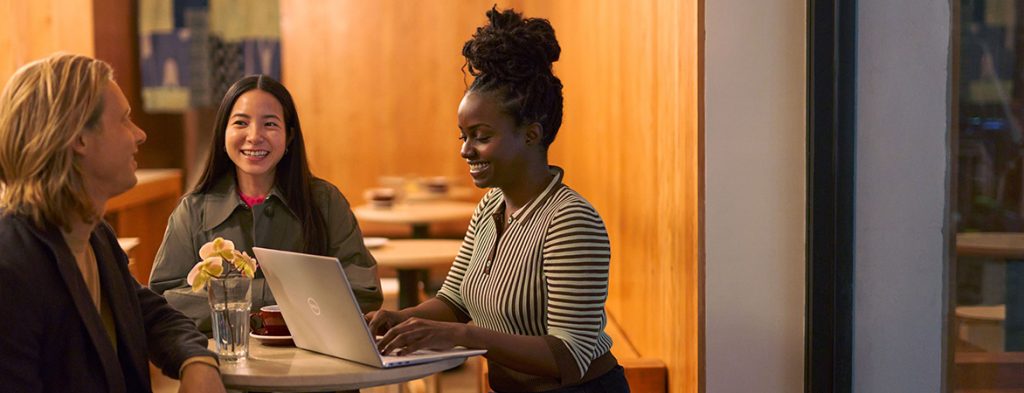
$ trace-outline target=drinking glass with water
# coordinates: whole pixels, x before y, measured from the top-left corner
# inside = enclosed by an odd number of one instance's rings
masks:
[[[248,351],[249,316],[251,305],[251,278],[243,276],[222,278],[215,278],[209,281],[208,294],[211,308],[213,336],[216,346],[216,351],[222,361],[235,361],[246,358]]]

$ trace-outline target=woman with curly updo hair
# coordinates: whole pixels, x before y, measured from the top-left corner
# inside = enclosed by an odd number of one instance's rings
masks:
[[[410,353],[419,349],[445,349],[457,346],[487,350],[490,386],[497,392],[629,392],[623,370],[610,351],[612,341],[604,332],[610,250],[606,229],[598,213],[584,198],[563,183],[564,170],[548,164],[548,148],[555,138],[562,120],[562,82],[552,73],[552,63],[558,60],[561,51],[551,24],[546,19],[526,18],[512,10],[487,12],[489,23],[479,28],[463,48],[467,70],[474,78],[457,109],[462,153],[476,187],[490,188],[477,207],[458,255],[438,295],[420,305],[398,311],[380,311],[367,314],[371,330],[384,336],[378,345],[383,353]]]

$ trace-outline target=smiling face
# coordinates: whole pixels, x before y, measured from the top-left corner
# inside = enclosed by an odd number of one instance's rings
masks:
[[[236,101],[230,113],[225,133],[225,146],[228,156],[235,164],[239,186],[243,188],[243,192],[254,196],[265,195],[273,184],[276,166],[283,156],[287,145],[287,131],[282,106],[276,98],[266,91],[255,89],[242,94]],[[257,190],[247,190],[251,185],[255,185]]]
[[[495,187],[505,189],[517,183],[518,177],[527,164],[527,132],[517,127],[513,118],[501,110],[496,99],[491,94],[471,91],[463,97],[458,110],[458,123],[460,130],[460,138],[463,142],[460,154],[470,165],[470,174],[476,186],[482,188]]]
[[[92,129],[88,129],[83,132],[73,148],[78,159],[86,189],[92,198],[101,203],[112,197],[122,193],[133,187],[138,182],[135,173],[137,166],[134,155],[138,152],[138,146],[146,140],[146,133],[135,125],[130,116],[130,108],[127,100],[116,83],[110,80],[103,92],[103,109],[98,125]]]

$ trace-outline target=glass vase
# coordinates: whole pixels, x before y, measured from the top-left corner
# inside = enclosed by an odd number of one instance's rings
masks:
[[[210,280],[208,287],[208,296],[211,309],[213,337],[216,345],[216,351],[221,361],[237,361],[246,358],[248,351],[249,315],[251,307],[251,278],[241,276],[237,277],[215,278]]]

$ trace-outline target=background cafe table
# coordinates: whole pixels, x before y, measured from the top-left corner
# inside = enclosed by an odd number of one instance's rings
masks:
[[[363,221],[390,224],[404,224],[412,226],[412,237],[420,239],[429,237],[429,224],[434,223],[457,221],[469,222],[476,207],[474,202],[446,201],[426,201],[414,203],[400,203],[388,208],[381,208],[366,204],[353,208],[354,213],[358,220]]]
[[[264,346],[254,339],[250,339],[250,353],[247,359],[239,362],[221,362],[220,370],[224,384],[229,389],[283,392],[318,392],[352,390],[369,387],[399,383],[421,378],[454,368],[462,364],[466,358],[455,358],[423,364],[386,369],[381,369],[297,348],[292,346],[278,347]],[[209,345],[212,349],[215,344],[211,339]]]
[[[426,276],[425,272],[436,265],[449,266],[454,260],[462,244],[462,240],[426,239],[399,239],[390,241],[384,245],[369,250],[379,265],[393,268],[397,270],[399,285],[399,309],[413,306],[418,304],[419,283]]]
[[[1024,233],[970,232],[972,233],[958,233],[956,240],[956,252],[959,257],[978,257],[991,258],[1006,262],[1006,306],[1004,343],[1006,351],[1024,351]]]
[[[414,203],[429,201],[441,201],[445,200],[454,201],[467,201],[479,199],[474,187],[462,186],[451,186],[444,192],[433,192],[420,188],[404,194],[402,199]]]

